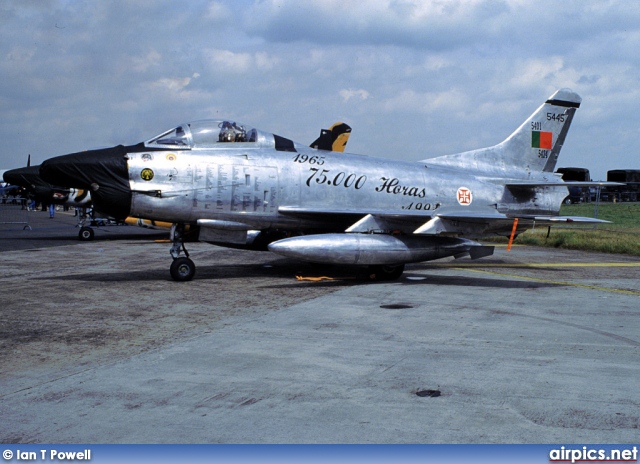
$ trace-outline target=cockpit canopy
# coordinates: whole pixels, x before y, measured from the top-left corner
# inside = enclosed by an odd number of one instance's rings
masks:
[[[248,148],[253,146],[257,147],[270,146],[274,145],[274,138],[272,134],[265,133],[256,129],[240,123],[228,120],[199,120],[184,124],[163,133],[145,142],[145,146],[175,150],[180,149],[199,149],[220,147],[225,148],[230,148],[229,144],[240,144],[240,146]]]

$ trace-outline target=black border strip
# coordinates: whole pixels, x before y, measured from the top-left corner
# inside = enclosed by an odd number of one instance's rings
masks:
[[[580,103],[570,102],[561,100],[557,100],[553,99],[555,100],[548,100],[544,103],[551,104],[557,106],[572,108],[578,108],[580,107]]]

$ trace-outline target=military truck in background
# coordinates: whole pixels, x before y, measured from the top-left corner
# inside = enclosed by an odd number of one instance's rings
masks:
[[[584,168],[568,167],[566,168],[557,168],[556,173],[562,174],[562,179],[565,181],[570,181],[589,182],[591,181],[589,169]],[[569,187],[569,194],[564,201],[565,204],[573,204],[585,202],[590,202],[592,199],[590,188],[586,187]],[[595,189],[593,199],[595,202]]]
[[[633,202],[640,201],[640,170],[611,170],[607,172],[607,182],[614,182],[623,183],[626,185],[603,187],[601,188],[600,197],[600,201],[617,202]],[[565,204],[572,204],[585,202],[596,201],[597,192],[597,188],[570,187],[569,194],[564,200]],[[565,168],[558,168],[555,172],[563,175],[563,180],[568,181],[575,181],[586,182],[591,181],[589,170],[584,168],[570,167]]]
[[[626,184],[621,186],[607,187],[602,189],[601,196],[603,201],[628,202],[635,202],[640,200],[640,170],[611,170],[607,172],[607,181],[623,183]]]

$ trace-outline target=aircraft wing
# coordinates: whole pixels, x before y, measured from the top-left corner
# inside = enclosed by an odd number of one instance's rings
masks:
[[[609,221],[586,217],[527,215],[518,215],[514,216],[498,213],[472,211],[466,212],[456,211],[436,213],[432,216],[406,212],[391,214],[387,211],[349,209],[337,210],[315,208],[279,207],[279,213],[295,216],[304,219],[315,219],[319,221],[327,221],[338,227],[344,227],[345,232],[352,233],[390,233],[397,230],[408,234],[419,235],[438,235],[446,233],[453,234],[459,233],[471,236],[479,236],[485,233],[489,234],[496,231],[510,230],[516,217],[521,224],[550,225],[557,225],[561,223],[589,224],[610,223]]]
[[[353,208],[353,209],[312,208],[292,206],[282,206],[278,208],[278,212],[286,215],[311,217],[316,215],[316,217],[329,215],[334,216],[355,216],[362,217],[370,214],[378,216],[393,217],[422,218],[426,216],[423,214],[407,212],[391,213],[387,210],[381,210],[369,209],[365,210]]]
[[[406,233],[410,233],[422,224],[430,217],[423,214],[405,212],[399,213],[391,213],[387,210],[339,209],[335,209],[282,206],[277,209],[279,213],[305,220],[314,221],[324,224],[330,224],[336,229],[342,229],[342,231],[367,233],[372,232],[384,232],[389,233],[396,230],[400,230]]]
[[[577,181],[565,181],[563,182],[552,183],[546,182],[511,182],[504,185],[509,188],[525,188],[548,187],[563,187],[567,188],[572,187],[590,187],[621,186],[626,184],[616,182],[600,181],[583,181],[585,182]]]
[[[278,212],[285,215],[293,216],[305,219],[316,219],[329,220],[333,218],[337,220],[358,220],[364,217],[369,216],[391,219],[403,219],[407,221],[413,221],[422,222],[430,216],[416,212],[401,212],[393,213],[388,210],[367,209],[367,210],[353,208],[353,209],[310,208],[306,207],[285,206],[278,207]]]

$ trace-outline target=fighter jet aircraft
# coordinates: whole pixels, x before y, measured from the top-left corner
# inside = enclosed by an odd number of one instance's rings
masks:
[[[595,223],[604,221],[588,218],[558,216],[569,186],[598,185],[602,183],[565,183],[553,170],[581,98],[569,89],[560,89],[548,99],[504,141],[492,147],[417,161],[399,161],[314,149],[231,120],[199,120],[177,126],[139,144],[71,154],[49,159],[41,165],[42,178],[54,184],[90,189],[95,207],[117,218],[132,216],[173,223],[170,274],[175,281],[189,281],[195,275],[195,266],[184,245],[185,230],[190,229],[201,241],[237,248],[269,250],[280,255],[312,262],[367,266],[370,274],[380,280],[399,278],[406,264],[452,256],[478,258],[491,255],[494,249],[474,240],[494,234],[512,237],[534,226],[571,222]]]
[[[3,180],[4,173],[8,171],[6,170],[0,170],[0,196],[4,196],[17,189],[19,189],[19,186],[15,185],[12,184]]]
[[[89,190],[78,190],[73,188],[59,187],[54,186],[42,180],[39,172],[41,167],[40,166],[30,166],[9,170],[3,173],[3,177],[6,182],[13,185],[19,186],[26,191],[30,198],[45,204],[66,204],[70,206],[83,206],[90,202]]]
[[[87,225],[89,221],[93,222],[93,211],[90,193],[88,189],[80,189],[75,187],[63,187],[45,182],[40,175],[40,166],[31,166],[29,155],[26,167],[0,171],[0,176],[9,186],[2,185],[0,191],[3,195],[6,189],[20,189],[31,199],[44,204],[58,204],[81,209],[82,213],[79,218],[78,226],[80,230],[78,235],[80,240],[92,240],[94,236],[93,230]],[[321,129],[321,134],[310,146],[317,149],[343,152],[348,141],[351,131],[351,127],[341,122],[336,122],[328,129]],[[135,217],[127,217],[123,222],[145,228],[169,228],[171,223]]]

